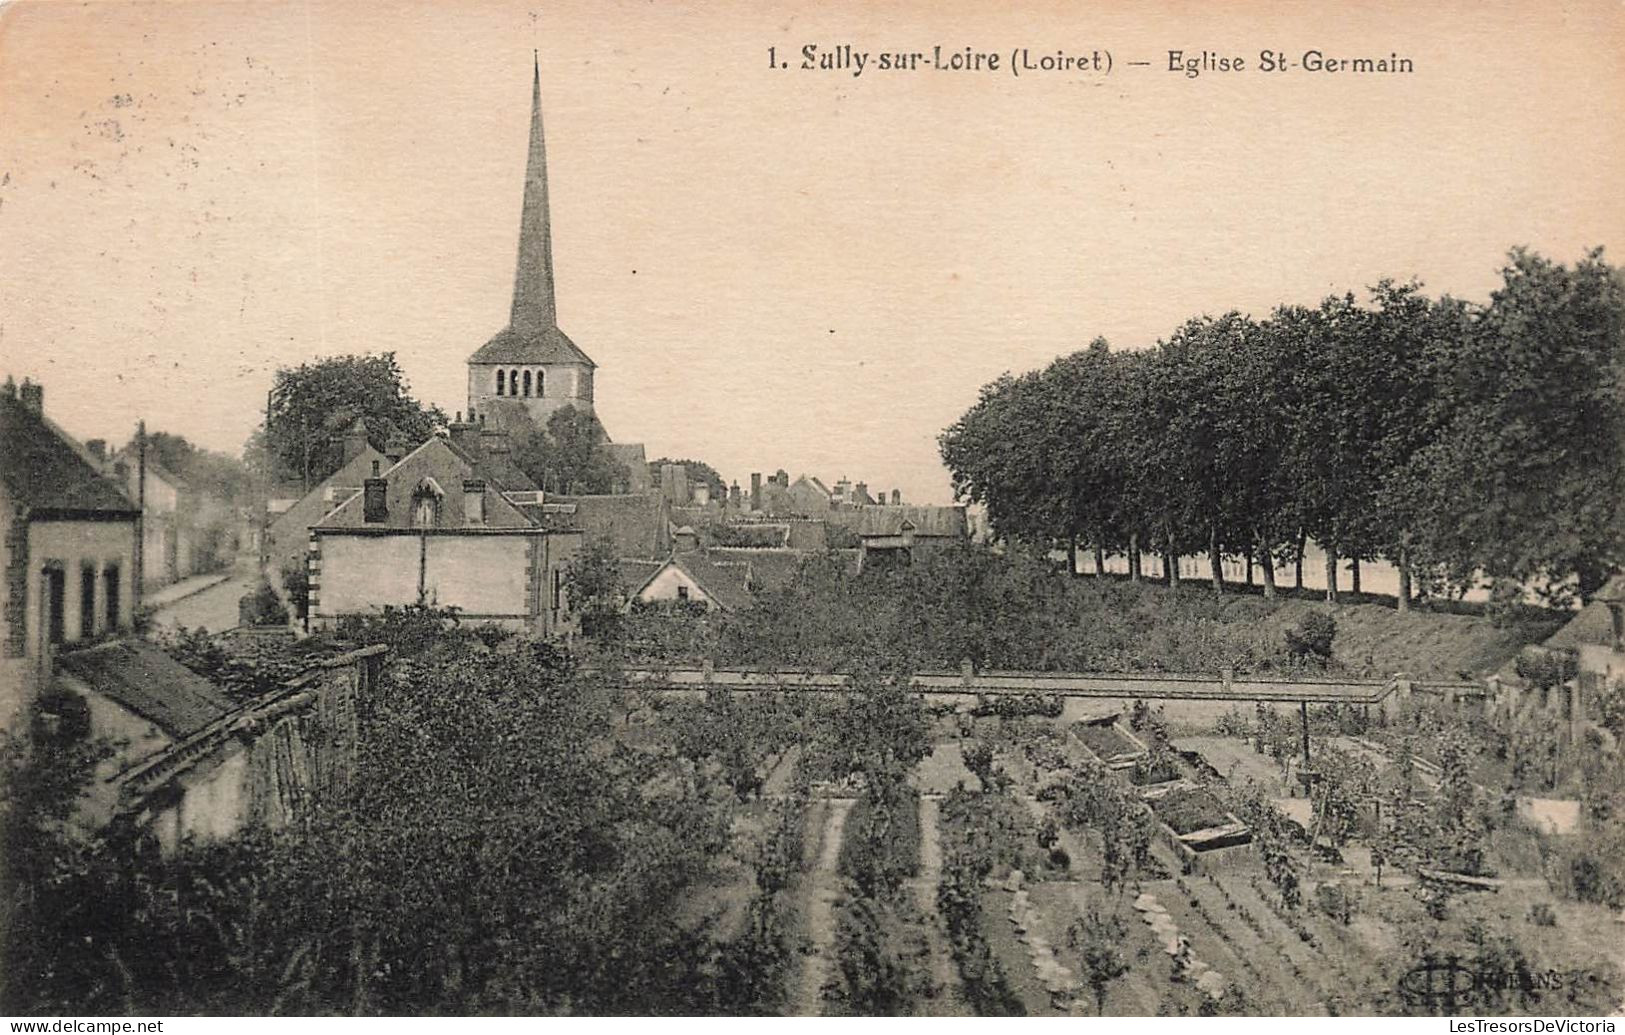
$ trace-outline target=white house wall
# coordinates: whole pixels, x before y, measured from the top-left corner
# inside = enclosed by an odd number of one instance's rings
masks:
[[[440,606],[454,606],[473,618],[481,617],[525,619],[531,613],[528,605],[530,544],[528,538],[515,536],[430,536],[427,540],[425,584],[428,599]]]
[[[386,604],[400,606],[418,601],[419,536],[352,536],[324,535],[320,537],[320,570],[316,574],[318,579],[317,614],[326,617],[355,613],[376,613]]]
[[[692,579],[674,565],[668,565],[660,571],[638,595],[639,601],[648,602],[675,601],[679,599],[679,587],[687,587],[689,601],[703,602],[712,607],[717,606],[710,596]]]

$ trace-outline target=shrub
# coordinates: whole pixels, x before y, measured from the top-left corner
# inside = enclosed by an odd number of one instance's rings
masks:
[[[241,625],[256,626],[273,626],[286,624],[288,620],[288,611],[269,582],[263,579],[253,592],[242,597],[239,602],[239,621]]]
[[[296,616],[302,620],[308,617],[310,582],[306,566],[302,560],[289,560],[282,565],[279,574],[284,590],[287,594]]]
[[[1572,649],[1557,649],[1538,647],[1526,647],[1518,655],[1515,662],[1515,670],[1519,676],[1541,690],[1547,690],[1564,684],[1576,677],[1578,670],[1578,652]]]
[[[1323,667],[1331,662],[1336,628],[1335,619],[1328,612],[1316,611],[1304,616],[1296,626],[1285,631],[1285,640],[1288,656],[1295,660],[1311,662]]]

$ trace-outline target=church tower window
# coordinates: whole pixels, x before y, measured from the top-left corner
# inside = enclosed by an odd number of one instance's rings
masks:
[[[536,371],[535,388],[535,393],[537,397],[542,397],[544,394],[543,388],[544,384],[544,372],[540,370]]]
[[[505,394],[505,371],[498,370],[496,374],[496,393],[499,397]]]
[[[531,396],[531,388],[532,376],[531,371],[527,370],[523,374],[523,395],[527,397]]]

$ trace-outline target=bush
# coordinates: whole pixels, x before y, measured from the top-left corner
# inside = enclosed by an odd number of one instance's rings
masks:
[[[302,620],[308,617],[310,581],[306,565],[301,561],[288,561],[281,567],[279,574],[284,590],[287,594],[296,616]]]
[[[1331,660],[1336,627],[1335,620],[1330,613],[1317,611],[1304,616],[1295,627],[1288,629],[1284,634],[1288,655],[1294,660],[1311,662],[1325,667]]]
[[[1535,646],[1523,648],[1515,660],[1515,670],[1519,676],[1541,690],[1546,690],[1565,684],[1578,675],[1578,652],[1572,649],[1554,649]]]
[[[242,597],[239,602],[239,624],[250,626],[270,626],[285,625],[288,620],[288,611],[268,580],[262,580],[255,591]]]

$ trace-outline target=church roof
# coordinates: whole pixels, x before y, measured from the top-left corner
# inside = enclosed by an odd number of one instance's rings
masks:
[[[557,320],[544,135],[541,115],[538,61],[534,68],[531,125],[512,301],[509,324],[470,357],[470,364],[526,363],[531,364],[569,363],[595,365],[557,326]]]
[[[592,367],[597,366],[562,330],[554,326],[535,331],[519,331],[511,325],[500,331],[468,359],[469,364],[580,364]]]

